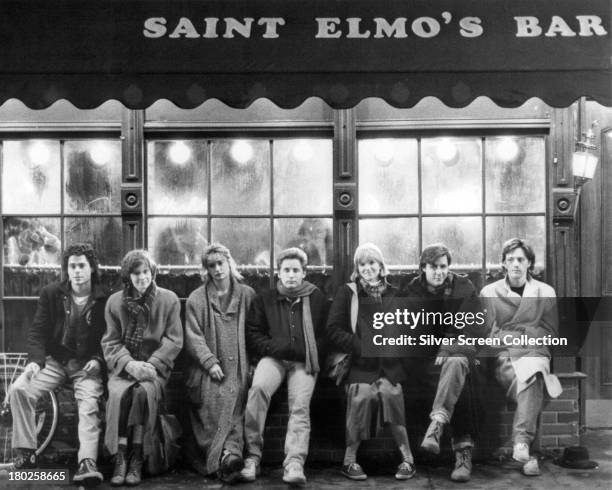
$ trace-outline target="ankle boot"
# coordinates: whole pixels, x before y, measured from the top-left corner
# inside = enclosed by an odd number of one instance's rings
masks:
[[[115,457],[115,461],[113,473],[110,483],[113,486],[120,486],[124,485],[126,477],[127,470],[126,447],[121,444]]]
[[[455,451],[455,455],[456,459],[454,469],[451,474],[451,480],[458,482],[466,482],[470,480],[472,469],[472,450],[469,446]]]
[[[134,447],[130,458],[129,465],[125,481],[126,486],[135,486],[140,484],[142,479],[142,472],[143,460],[142,445],[134,445]]]

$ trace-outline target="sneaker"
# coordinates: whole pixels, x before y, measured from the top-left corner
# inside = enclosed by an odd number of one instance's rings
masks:
[[[79,464],[78,468],[73,478],[73,481],[79,483],[84,482],[88,485],[99,483],[103,481],[103,475],[99,472],[97,468],[96,463],[93,459],[89,458],[84,458]]]
[[[396,480],[407,480],[413,478],[416,473],[416,469],[414,464],[410,462],[403,461],[398,467],[395,476]]]
[[[425,436],[421,444],[421,448],[428,452],[435,454],[440,454],[440,441],[443,431],[444,424],[436,420],[432,420],[428,428]]]
[[[239,456],[228,451],[225,451],[221,459],[219,473],[219,477],[223,482],[230,483],[236,482],[240,477],[240,471],[245,467],[243,459]]]
[[[255,459],[251,457],[247,457],[244,461],[244,465],[243,469],[239,472],[240,479],[245,482],[251,482],[255,481],[257,477],[260,473],[260,467],[258,463]]]
[[[304,485],[306,482],[306,478],[304,474],[303,466],[298,462],[290,462],[284,469],[283,482],[294,485]]]
[[[521,442],[514,445],[512,458],[516,461],[523,463],[527,463],[530,459],[529,450],[529,446],[526,442]]]
[[[28,449],[20,448],[16,450],[16,454],[17,453],[12,465],[14,470],[19,470],[32,469],[37,468],[37,457],[34,449]]]
[[[538,462],[537,458],[533,457],[531,457],[528,462],[527,462],[523,465],[522,472],[525,476],[537,476],[541,475]]]
[[[128,471],[125,480],[125,484],[128,486],[136,486],[140,484],[142,480],[142,473],[143,461],[142,450],[137,451],[133,451],[133,454],[131,455],[128,467]]]
[[[472,449],[469,447],[467,447],[462,449],[455,451],[455,460],[456,458],[454,469],[451,474],[451,480],[457,482],[466,482],[470,480],[472,469]]]
[[[360,465],[356,463],[351,463],[343,466],[341,472],[344,476],[350,479],[359,481],[366,480],[367,476]]]

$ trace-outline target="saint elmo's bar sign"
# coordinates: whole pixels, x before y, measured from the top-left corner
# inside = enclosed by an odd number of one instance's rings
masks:
[[[289,106],[311,95],[321,95],[337,107],[352,105],[362,96],[383,96],[396,105],[410,105],[426,94],[417,84],[429,85],[433,95],[448,99],[452,80],[460,79],[470,89],[463,98],[455,93],[451,106],[464,105],[478,95],[489,95],[508,107],[531,95],[547,97],[552,104],[570,104],[577,96],[588,95],[607,105],[611,104],[611,12],[609,0],[318,0],[59,0],[1,0],[0,13],[0,98],[20,96],[33,105],[33,91],[41,86],[43,75],[53,81],[57,97],[68,93],[82,105],[92,105],[96,97],[73,93],[78,79],[84,89],[98,76],[96,84],[104,93],[121,90],[115,97],[132,107],[145,106],[156,98],[179,97],[182,106],[190,106],[223,92],[217,83],[230,84],[242,93],[227,95],[235,105],[245,105],[257,95],[272,97]],[[553,83],[566,88],[547,95],[545,87]],[[293,95],[278,87],[294,82]],[[522,94],[521,83],[535,88],[531,94]],[[125,92],[128,86],[137,86],[127,98]],[[511,84],[518,90],[514,96],[509,94]],[[173,79],[179,86],[166,87]]]

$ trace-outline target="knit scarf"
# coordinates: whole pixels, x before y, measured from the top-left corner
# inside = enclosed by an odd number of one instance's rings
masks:
[[[436,287],[432,286],[427,282],[426,277],[424,271],[421,275],[420,280],[422,285],[427,291],[433,295],[438,296],[448,297],[452,296],[453,285],[454,281],[454,274],[451,272],[449,272],[447,277],[441,285]]]
[[[124,343],[131,355],[136,360],[145,361],[146,357],[141,351],[145,330],[147,329],[153,302],[157,292],[157,287],[153,281],[143,295],[138,298],[134,287],[131,285],[123,290],[122,300],[128,312],[128,325],[124,337]]]
[[[307,374],[315,374],[320,371],[317,348],[310,305],[310,296],[317,287],[311,283],[305,280],[298,288],[293,289],[289,289],[284,286],[280,280],[277,283],[277,290],[279,294],[288,298],[293,299],[301,298],[303,303],[302,310],[302,324],[305,343],[306,356],[305,361],[305,369]]]
[[[382,294],[386,291],[387,286],[383,279],[374,284],[371,284],[367,282],[360,278],[360,284],[368,296],[373,298],[378,303],[382,303]]]

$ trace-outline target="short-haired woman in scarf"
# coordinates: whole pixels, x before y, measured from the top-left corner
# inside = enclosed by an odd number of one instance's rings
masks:
[[[387,270],[381,250],[375,244],[367,243],[358,247],[354,256],[354,268],[350,282],[339,289],[330,310],[327,326],[329,348],[351,355],[350,369],[344,381],[347,398],[346,429],[346,449],[341,473],[351,480],[364,480],[368,477],[357,461],[357,452],[361,442],[371,437],[372,416],[376,416],[377,428],[387,424],[403,456],[395,474],[395,479],[404,480],[414,477],[415,469],[406,428],[403,390],[400,383],[407,380],[401,359],[391,358],[361,358],[361,340],[372,327],[372,323],[366,319],[366,315],[359,315],[359,308],[367,304],[374,309],[384,309],[387,302],[396,295],[397,289],[387,282]]]
[[[243,466],[244,430],[244,413],[248,389],[247,380],[249,367],[245,344],[245,318],[255,293],[252,288],[241,283],[242,278],[228,249],[220,244],[211,244],[202,253],[203,278],[205,282],[188,297],[186,307],[185,349],[187,353],[186,384],[189,397],[192,403],[190,414],[193,441],[197,449],[188,453],[194,467],[203,474],[217,473],[222,480],[230,483],[236,480]]]
[[[107,403],[105,445],[110,454],[115,456],[115,465],[111,482],[112,486],[140,484],[143,464],[153,447],[148,443],[157,418],[158,405],[162,402],[164,389],[183,343],[183,332],[180,317],[180,303],[176,294],[155,284],[156,264],[146,250],[132,250],[122,259],[121,272],[124,283],[124,289],[112,295],[107,302],[105,315],[108,329],[102,340],[102,346],[109,373],[108,389],[109,398]]]

